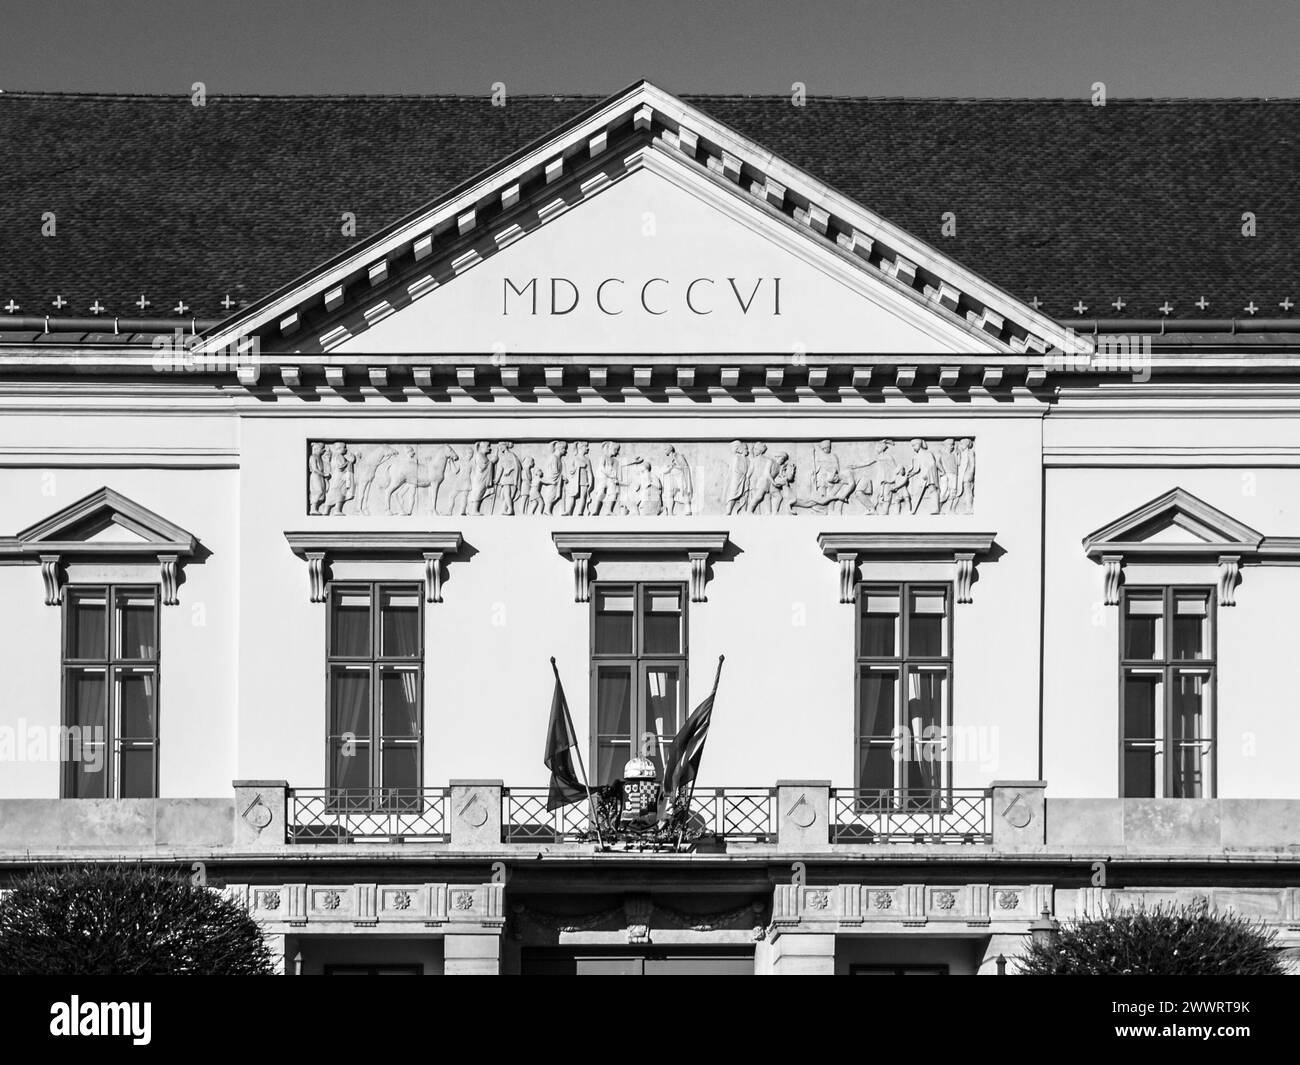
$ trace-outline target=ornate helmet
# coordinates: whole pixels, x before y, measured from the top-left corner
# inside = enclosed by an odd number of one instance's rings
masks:
[[[636,756],[626,762],[623,773],[624,779],[629,781],[640,780],[655,780],[657,775],[654,764],[648,757]]]

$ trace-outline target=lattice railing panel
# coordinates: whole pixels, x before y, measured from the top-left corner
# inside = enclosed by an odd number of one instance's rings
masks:
[[[410,840],[445,841],[449,838],[447,819],[448,788],[296,789],[288,792],[288,838],[291,843],[339,843],[363,841],[393,842]]]
[[[832,842],[990,843],[992,839],[991,795],[984,789],[951,789],[934,791],[858,789],[832,789]]]

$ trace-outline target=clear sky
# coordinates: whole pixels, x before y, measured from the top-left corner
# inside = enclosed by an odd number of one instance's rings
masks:
[[[610,93],[643,75],[674,92],[786,93],[797,80],[815,94],[1080,97],[1101,80],[1112,97],[1189,96],[1300,96],[1300,0],[765,0],[515,0],[311,0],[0,0],[0,90],[185,93],[200,80],[210,93],[487,93],[498,80],[512,93]]]

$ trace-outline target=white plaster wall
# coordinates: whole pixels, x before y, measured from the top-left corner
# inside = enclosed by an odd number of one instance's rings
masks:
[[[1102,606],[1102,566],[1084,557],[1082,537],[1175,487],[1181,487],[1266,535],[1300,535],[1300,469],[1251,466],[1136,468],[1157,461],[1151,454],[1137,455],[1123,468],[1053,468],[1046,470],[1045,685],[1045,774],[1051,795],[1102,798],[1118,795],[1119,678],[1119,610]],[[1293,615],[1300,588],[1300,568],[1245,566],[1236,593],[1237,606],[1218,609],[1218,796],[1228,798],[1289,798],[1297,795],[1292,752],[1300,742],[1300,698],[1292,682],[1295,647]],[[1276,446],[1278,422],[1170,420],[1161,423],[1118,419],[1063,426],[1073,444],[1088,440],[1111,447],[1195,446]],[[1215,565],[1194,566],[1126,566],[1125,583],[1215,583]],[[1049,418],[1053,442],[1058,429]]]
[[[671,414],[638,422],[587,415],[483,416],[459,412],[400,419],[337,408],[324,417],[247,417],[242,428],[242,539],[238,777],[285,777],[299,787],[325,784],[325,605],[309,603],[307,566],[290,552],[283,533],[290,530],[421,528],[461,531],[474,557],[449,562],[442,604],[426,605],[426,781],[435,784],[457,777],[499,777],[516,786],[545,784],[542,751],[552,686],[548,657],[557,658],[580,736],[588,734],[588,605],[573,602],[572,565],[556,552],[549,533],[558,528],[725,529],[740,552],[736,560],[714,562],[706,603],[690,605],[690,706],[706,695],[718,653],[727,657],[701,784],[766,785],[787,777],[829,778],[842,787],[853,784],[853,607],[838,603],[838,566],[817,548],[819,531],[879,529],[992,531],[1005,555],[980,567],[972,604],[955,608],[955,721],[980,737],[954,773],[958,786],[980,786],[997,777],[1027,777],[1036,773],[1038,689],[1038,419],[977,417],[950,406],[924,419],[892,410],[887,416],[790,418]],[[549,519],[531,517],[325,518],[305,515],[304,459],[307,439],[602,438],[635,435],[638,439],[911,436],[974,436],[979,459],[975,515],[964,516]],[[952,566],[865,566],[864,576],[952,579]],[[1008,648],[1019,648],[1016,670],[1004,666]]]
[[[160,465],[196,461],[186,452],[230,450],[234,420],[64,414],[59,417],[6,415],[0,422],[0,444],[5,456],[0,468],[0,533],[10,535],[106,485],[195,534],[207,558],[184,566],[178,606],[160,608],[160,797],[227,796],[234,775],[238,550],[237,469],[140,467],[141,458]],[[39,566],[0,566],[0,675],[0,729],[57,728],[60,722],[60,608],[45,606]],[[0,797],[58,797],[59,771],[56,750],[52,760],[0,762]],[[156,567],[150,567],[149,582],[157,582]]]

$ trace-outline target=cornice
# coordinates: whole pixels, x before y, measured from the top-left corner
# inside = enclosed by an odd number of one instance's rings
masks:
[[[588,602],[590,598],[591,562],[601,556],[640,556],[648,558],[667,555],[679,557],[690,565],[690,589],[692,602],[705,602],[709,563],[713,558],[721,556],[729,546],[728,532],[722,531],[628,531],[591,529],[552,533],[552,540],[560,554],[572,560],[574,568],[574,596],[576,602]]]
[[[838,562],[840,567],[839,602],[846,604],[855,604],[860,564],[898,559],[920,559],[951,560],[954,567],[955,600],[959,605],[972,602],[972,587],[975,579],[977,557],[992,553],[996,534],[989,532],[948,532],[918,531],[914,532],[860,532],[822,533],[818,535],[818,545],[826,556]]]
[[[442,603],[442,568],[445,558],[459,553],[464,544],[461,533],[450,531],[420,532],[377,530],[340,530],[336,531],[297,531],[284,533],[290,549],[308,564],[311,603],[325,602],[331,560],[343,558],[356,561],[383,561],[404,560],[424,563],[425,600],[429,603]]]

